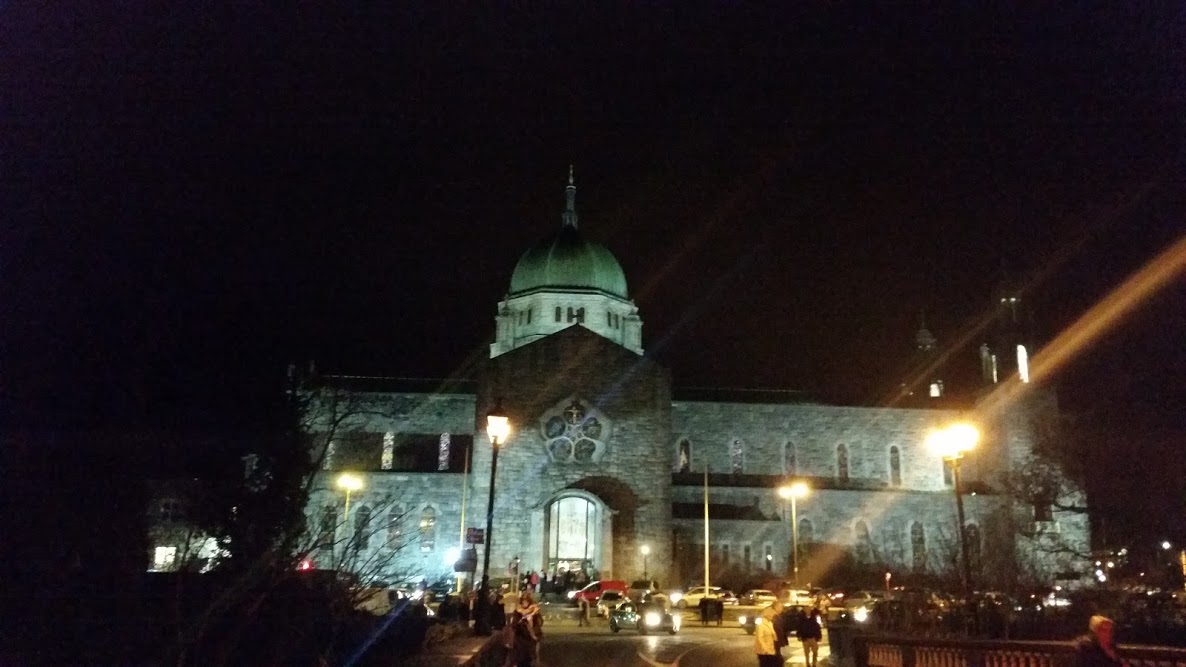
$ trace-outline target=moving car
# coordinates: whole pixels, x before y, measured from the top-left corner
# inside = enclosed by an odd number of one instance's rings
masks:
[[[606,591],[618,591],[624,596],[627,590],[627,583],[623,580],[600,580],[592,582],[583,588],[577,591],[570,591],[568,595],[569,600],[573,605],[577,605],[581,599],[588,601],[591,605],[597,603],[602,593]]]
[[[765,606],[773,603],[778,599],[776,595],[773,591],[766,589],[750,589],[742,594],[738,599],[738,603],[744,605],[756,605]]]
[[[756,626],[764,622],[761,616],[763,609],[760,609],[752,613],[740,614],[738,617],[738,625],[748,634],[752,635],[756,630]],[[796,622],[800,615],[808,614],[810,608],[806,606],[790,606],[785,609],[783,613],[787,623],[792,623]],[[789,634],[794,635],[794,626],[789,626]]]
[[[607,590],[602,593],[596,603],[596,612],[599,617],[609,617],[611,611],[612,611],[622,603],[628,599],[624,592],[615,590]]]
[[[617,633],[624,628],[634,629],[640,634],[646,634],[652,631],[666,631],[673,635],[679,632],[681,625],[681,616],[666,609],[662,604],[652,603],[637,603],[627,600],[619,605],[609,613],[609,628],[611,632]]]

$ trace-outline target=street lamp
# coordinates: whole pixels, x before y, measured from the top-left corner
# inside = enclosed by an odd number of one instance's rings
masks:
[[[971,590],[971,574],[961,485],[960,462],[967,452],[972,450],[979,438],[979,432],[974,426],[964,423],[957,423],[929,434],[926,441],[929,449],[951,465],[954,489],[956,500],[958,525],[962,558],[963,582],[966,591]]]
[[[792,553],[793,582],[797,591],[799,587],[798,543],[797,508],[797,499],[806,496],[809,492],[809,488],[804,482],[798,482],[783,486],[778,489],[778,494],[785,500],[790,500],[791,509]]]
[[[487,433],[492,446],[492,457],[485,533],[484,538],[483,574],[477,604],[479,612],[474,624],[475,634],[486,635],[491,634],[489,602],[489,583],[490,545],[492,541],[493,518],[497,461],[500,447],[504,444],[510,432],[509,418],[503,413],[500,402],[496,402],[495,406],[487,416]]]
[[[644,566],[643,579],[649,582],[648,569],[648,558],[651,550],[649,546],[644,544],[640,548],[641,553],[643,556],[644,562]]]
[[[348,526],[349,522],[349,516],[351,493],[363,489],[363,482],[360,476],[350,473],[342,473],[336,480],[337,486],[345,491],[345,495],[344,524]]]

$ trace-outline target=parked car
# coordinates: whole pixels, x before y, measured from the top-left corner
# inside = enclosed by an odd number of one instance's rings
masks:
[[[774,592],[767,589],[751,589],[741,594],[738,599],[738,603],[744,605],[768,605],[778,600]]]
[[[631,582],[627,592],[627,597],[636,602],[640,601],[646,596],[655,593],[658,589],[658,583],[652,580],[636,580]]]
[[[706,597],[717,599],[721,599],[724,604],[733,605],[738,604],[738,598],[730,591],[717,586],[712,586],[707,589],[702,586],[688,588],[685,592],[674,592],[670,594],[669,598],[678,608],[682,609],[690,607],[694,608],[699,605],[700,600]]]
[[[628,589],[626,582],[623,580],[601,580],[592,582],[583,588],[577,591],[570,591],[568,595],[569,600],[573,605],[577,605],[582,598],[591,604],[595,604],[599,599],[603,592],[611,590],[618,591],[624,595]]]
[[[624,602],[628,600],[624,592],[615,590],[607,590],[602,593],[596,603],[596,609],[598,617],[609,617],[611,611]]]
[[[627,599],[609,613],[609,627],[611,632],[617,633],[624,628],[634,629],[640,634],[646,634],[651,631],[666,631],[673,635],[679,632],[681,625],[681,616],[677,613],[673,613],[660,604],[636,603]]]

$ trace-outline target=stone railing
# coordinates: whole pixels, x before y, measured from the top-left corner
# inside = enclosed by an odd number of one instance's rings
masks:
[[[898,637],[881,635],[866,635],[847,629],[834,628],[829,631],[829,641],[835,664],[850,667],[1072,667],[1075,656],[1074,642],[1036,641],[1004,641]],[[1148,646],[1123,645],[1117,650],[1125,667],[1186,667],[1186,649]]]

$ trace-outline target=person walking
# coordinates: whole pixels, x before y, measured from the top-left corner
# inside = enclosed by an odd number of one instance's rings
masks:
[[[1121,667],[1122,663],[1117,654],[1114,638],[1114,622],[1107,617],[1096,615],[1090,618],[1088,623],[1089,633],[1080,637],[1075,641],[1076,651],[1074,662],[1074,667]]]
[[[778,651],[776,632],[774,628],[775,612],[769,607],[762,611],[759,621],[755,626],[754,639],[754,650],[758,660],[758,667],[783,667],[783,661]]]
[[[819,645],[822,635],[821,615],[818,608],[813,608],[809,614],[801,617],[797,631],[798,636],[803,646],[805,663],[805,667],[817,667]]]
[[[776,600],[768,607],[774,615],[773,622],[773,626],[776,636],[776,652],[781,657],[782,647],[789,645],[788,636],[790,629],[788,616],[784,605],[781,601]]]
[[[587,598],[581,595],[578,599],[578,627],[591,626],[590,613],[590,604]]]

